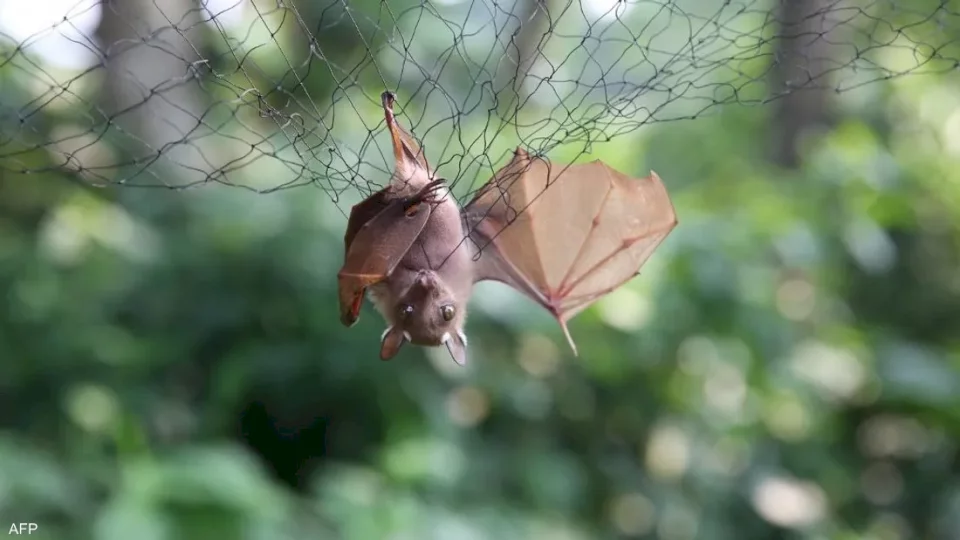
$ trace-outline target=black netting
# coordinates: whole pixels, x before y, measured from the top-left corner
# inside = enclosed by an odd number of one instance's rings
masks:
[[[786,0],[778,1],[668,0],[361,1],[301,0],[65,0],[59,13],[34,14],[29,2],[7,3],[0,23],[0,169],[25,176],[61,169],[85,184],[183,188],[216,182],[266,192],[298,186],[318,186],[336,202],[350,189],[365,195],[383,185],[393,165],[378,96],[385,89],[397,92],[400,121],[421,140],[431,163],[465,195],[506,162],[516,145],[547,157],[561,144],[580,151],[653,123],[696,118],[729,104],[758,105],[785,98],[819,99],[893,77],[957,69],[960,19],[956,3],[919,0]]]

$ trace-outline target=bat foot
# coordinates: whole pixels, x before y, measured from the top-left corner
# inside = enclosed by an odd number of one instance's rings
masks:
[[[381,95],[381,100],[383,108],[392,108],[393,104],[396,99],[396,94],[388,90],[389,91],[384,91]]]
[[[425,186],[415,195],[411,199],[410,205],[415,205],[420,203],[437,204],[443,201],[446,197],[437,198],[438,193],[445,187],[445,179],[437,179],[432,181]]]

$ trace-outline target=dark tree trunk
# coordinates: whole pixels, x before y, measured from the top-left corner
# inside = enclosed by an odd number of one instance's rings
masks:
[[[773,73],[772,96],[783,96],[776,101],[777,105],[773,128],[774,137],[773,160],[782,166],[794,169],[800,165],[803,137],[829,122],[828,97],[831,86],[831,55],[836,54],[829,42],[834,40],[836,22],[831,20],[830,15],[837,0],[781,0],[779,14],[781,37],[779,41]]]
[[[194,65],[200,59],[193,47],[201,41],[201,20],[196,0],[104,0],[102,20],[97,32],[104,55],[105,73],[99,106],[114,129],[123,130],[114,136],[125,152],[140,158],[160,153],[164,157],[156,163],[177,178],[161,178],[144,171],[143,178],[131,179],[132,184],[153,184],[170,180],[171,184],[202,179],[204,166],[197,137],[203,134],[199,124],[206,107],[205,98],[197,77],[201,72]]]
[[[499,66],[497,84],[500,113],[505,119],[514,117],[529,99],[529,85],[533,81],[524,81],[543,55],[543,51],[550,34],[551,24],[551,0],[517,0],[513,13],[513,22],[517,27],[507,40],[506,57]]]

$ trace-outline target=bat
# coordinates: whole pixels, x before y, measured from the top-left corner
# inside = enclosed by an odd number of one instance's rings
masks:
[[[407,341],[420,346],[445,346],[455,362],[463,366],[467,362],[466,309],[474,283],[487,280],[498,281],[512,287],[546,309],[558,321],[575,355],[577,348],[567,324],[577,314],[636,275],[654,251],[678,223],[674,207],[659,176],[653,170],[646,178],[634,179],[598,161],[558,167],[517,147],[511,160],[488,181],[462,209],[444,181],[432,171],[417,141],[397,124],[393,109],[395,96],[387,91],[380,96],[394,152],[395,169],[387,186],[351,208],[344,239],[345,256],[338,278],[341,323],[348,327],[356,323],[366,293],[388,324],[381,338],[380,358],[389,361]]]

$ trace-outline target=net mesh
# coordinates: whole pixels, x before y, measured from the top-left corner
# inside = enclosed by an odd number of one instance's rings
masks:
[[[380,104],[380,92],[390,89],[398,95],[398,119],[421,140],[432,165],[466,198],[522,146],[534,155],[548,156],[560,145],[577,153],[655,123],[698,118],[727,105],[760,105],[779,99],[844,93],[879,80],[958,69],[960,20],[956,2],[919,0],[579,0],[445,0],[433,2],[316,0],[51,0],[46,5],[10,0],[0,4],[0,167],[6,174],[35,175],[56,171],[86,185],[185,188],[215,183],[266,193],[305,185],[321,189],[344,211],[344,193],[365,196],[384,185],[393,166]]]

